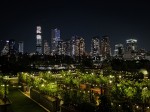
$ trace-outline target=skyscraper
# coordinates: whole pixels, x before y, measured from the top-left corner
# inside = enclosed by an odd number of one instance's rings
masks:
[[[42,34],[41,30],[41,26],[37,26],[36,33],[36,53],[38,54],[42,54],[42,39],[41,32]]]
[[[58,48],[57,46],[58,50],[57,53],[58,51],[58,55],[66,55],[70,56],[71,50],[71,48],[70,41],[65,41],[61,40],[59,41],[58,42]]]
[[[1,52],[1,55],[7,55],[9,52],[9,41],[7,40],[5,45]]]
[[[23,52],[24,46],[23,41],[21,41],[18,43],[19,47],[18,52],[22,54],[23,54]]]
[[[130,39],[126,40],[126,51],[137,51],[137,40],[135,39]]]
[[[100,48],[99,37],[93,37],[91,43],[91,53],[92,57],[99,56],[100,54]]]
[[[137,40],[135,39],[129,39],[127,40],[126,41],[126,47],[125,52],[123,56],[124,59],[127,60],[132,60],[137,59]]]
[[[76,40],[77,36],[72,36],[71,41],[71,56],[75,56],[76,52],[75,53],[76,49]]]
[[[45,55],[49,55],[50,53],[50,48],[48,43],[45,39],[44,44],[44,53]]]
[[[111,53],[110,41],[108,36],[103,36],[103,37],[100,43],[100,52],[101,56],[105,59],[109,57],[110,57]]]
[[[76,51],[77,56],[83,56],[85,53],[85,43],[83,38],[81,37],[79,37],[78,39],[77,37],[76,44],[77,50],[76,48],[77,53]]]
[[[123,56],[124,52],[123,44],[117,44],[115,45],[114,56],[121,57]]]
[[[16,52],[15,44],[15,40],[14,39],[10,39],[9,42],[9,54],[15,54]]]
[[[70,41],[66,41],[63,43],[64,51],[64,55],[72,56],[71,55],[71,45]]]
[[[60,29],[59,31],[56,27],[56,29],[52,29],[51,32],[51,53],[52,55],[57,54],[58,48],[57,50],[58,46],[58,42],[60,41]]]
[[[71,42],[72,47],[71,48],[72,52],[72,56],[83,56],[85,53],[85,43],[83,38],[78,36],[73,36]]]
[[[57,52],[58,55],[64,55],[64,44],[63,40],[59,40],[61,41],[58,41]]]

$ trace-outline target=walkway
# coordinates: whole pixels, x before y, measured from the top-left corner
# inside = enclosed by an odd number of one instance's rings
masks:
[[[48,112],[45,110],[33,101],[20,92],[17,88],[12,88],[9,92],[9,98],[12,102],[10,109],[14,111],[10,111],[12,112]]]

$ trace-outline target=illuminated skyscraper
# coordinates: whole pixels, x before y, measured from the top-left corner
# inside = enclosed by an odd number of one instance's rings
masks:
[[[21,41],[18,43],[19,47],[18,52],[22,54],[23,54],[23,51],[24,45],[22,41]]]
[[[125,52],[123,56],[124,59],[127,60],[131,60],[138,59],[137,52],[137,40],[135,39],[130,39],[126,40],[126,47]]]
[[[71,56],[75,56],[76,52],[75,53],[76,49],[75,51],[76,47],[76,39],[77,37],[76,36],[72,36],[71,41]]]
[[[91,43],[91,55],[94,56],[99,56],[100,54],[100,48],[99,37],[93,37]]]
[[[126,51],[137,51],[137,40],[135,39],[130,39],[126,40]]]
[[[71,46],[72,56],[83,56],[85,53],[85,43],[83,38],[78,36],[73,36],[71,42],[72,48]]]
[[[1,55],[7,55],[9,52],[9,41],[7,40],[5,45],[1,52]]]
[[[9,54],[15,54],[16,52],[15,44],[15,40],[14,39],[10,39],[9,42]]]
[[[71,46],[70,41],[66,41],[63,43],[64,51],[64,55],[72,56],[71,55]]]
[[[58,52],[57,50],[59,56],[60,55],[66,55],[70,56],[70,51],[71,53],[70,47],[71,49],[70,45],[71,47],[70,42],[71,41],[62,41],[62,40],[58,42]]]
[[[58,43],[60,40],[60,29],[59,31],[56,27],[56,29],[52,29],[51,32],[51,53],[52,55],[57,54],[58,48]]]
[[[80,38],[77,38],[76,43],[76,55],[79,56],[83,56],[85,53],[85,43],[83,38],[82,37],[78,37]]]
[[[123,56],[124,52],[123,44],[117,44],[115,45],[114,56],[120,57]]]
[[[64,55],[64,43],[61,39],[59,42],[58,40],[57,50],[57,54],[60,55]]]
[[[108,57],[110,57],[111,53],[110,43],[109,38],[108,36],[103,36],[103,37],[100,43],[100,52],[101,56],[105,59]]]
[[[42,54],[42,39],[41,32],[42,34],[41,30],[41,26],[37,26],[36,33],[36,53],[38,54]]]
[[[44,44],[44,53],[45,55],[49,55],[50,53],[50,48],[48,43],[45,39]]]

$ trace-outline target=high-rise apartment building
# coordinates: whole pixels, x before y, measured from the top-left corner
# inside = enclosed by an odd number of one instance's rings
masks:
[[[99,37],[93,37],[91,43],[91,53],[92,57],[99,56],[100,54],[100,46]]]
[[[70,41],[62,41],[62,40],[58,42],[58,52],[57,50],[58,54],[59,55],[66,55],[70,56],[71,50],[71,48]]]
[[[135,39],[130,39],[126,40],[126,51],[137,51],[137,40]]]
[[[7,40],[5,45],[4,46],[4,47],[1,52],[1,55],[7,55],[9,52],[9,41]]]
[[[127,60],[131,60],[138,59],[137,52],[138,51],[137,48],[137,40],[135,39],[130,39],[126,40],[126,47],[125,52],[123,56],[124,59]]]
[[[123,44],[117,44],[115,45],[114,56],[120,57],[123,56],[124,52]]]
[[[83,56],[85,53],[85,43],[83,38],[78,36],[73,36],[71,42],[72,48],[71,46],[72,56]]]
[[[48,43],[46,39],[44,42],[44,53],[45,55],[49,55],[50,53],[50,48]]]
[[[23,41],[20,41],[18,44],[18,48],[19,46],[18,51],[19,53],[23,54],[24,49],[23,51],[24,47]]]
[[[64,44],[63,40],[59,40],[61,41],[58,41],[57,50],[57,54],[60,55],[64,55]]]
[[[77,36],[72,36],[71,41],[71,56],[75,56],[76,52],[75,53],[76,49],[76,40]]]
[[[64,51],[64,55],[71,56],[71,45],[70,41],[66,41],[63,43]]]
[[[110,57],[111,53],[110,41],[108,36],[103,36],[103,37],[100,43],[100,52],[101,56],[105,59],[109,57]]]
[[[77,38],[76,43],[76,55],[79,56],[83,56],[85,53],[85,43],[83,38],[82,37],[78,37],[80,38]]]
[[[52,55],[57,54],[58,48],[58,43],[60,40],[60,29],[59,31],[56,27],[56,29],[52,29],[51,32],[51,53]]]
[[[36,31],[36,53],[38,54],[42,54],[42,35],[40,34],[42,34],[41,30],[41,26],[37,26]]]
[[[10,39],[9,42],[9,54],[15,54],[16,52],[15,44],[15,40],[14,39]]]

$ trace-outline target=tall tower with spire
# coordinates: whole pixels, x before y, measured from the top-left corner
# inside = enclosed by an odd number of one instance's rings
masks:
[[[42,34],[41,30],[41,26],[37,26],[36,31],[36,53],[38,54],[42,54],[42,38],[41,34]]]

